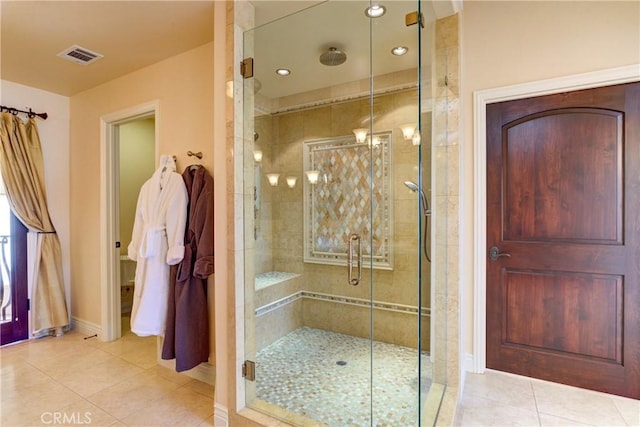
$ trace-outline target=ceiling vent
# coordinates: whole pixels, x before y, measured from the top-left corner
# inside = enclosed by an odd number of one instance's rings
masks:
[[[75,45],[60,53],[56,56],[81,64],[86,65],[90,63],[94,62],[103,57],[104,56],[100,54],[79,46]]]

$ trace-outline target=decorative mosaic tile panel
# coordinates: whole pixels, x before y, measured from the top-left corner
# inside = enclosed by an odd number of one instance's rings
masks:
[[[354,137],[340,137],[304,142],[304,171],[317,170],[319,174],[318,184],[310,184],[306,180],[304,190],[304,261],[323,264],[346,265],[349,237],[350,233],[357,233],[361,238],[363,265],[386,269],[392,269],[392,209],[393,205],[391,191],[392,167],[391,156],[392,132],[373,134],[374,145],[356,143]]]

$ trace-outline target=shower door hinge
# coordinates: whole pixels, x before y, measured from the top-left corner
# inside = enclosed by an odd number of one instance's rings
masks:
[[[245,58],[240,64],[240,70],[241,74],[245,79],[253,77],[254,73],[253,72],[253,58],[249,57],[250,58]]]
[[[423,14],[418,12],[419,11],[415,11],[405,15],[405,25],[408,26],[414,25],[418,23],[419,23],[422,28],[424,28],[424,23]]]
[[[248,380],[253,381],[255,381],[255,362],[248,360],[247,360],[243,363],[242,368],[242,376]]]

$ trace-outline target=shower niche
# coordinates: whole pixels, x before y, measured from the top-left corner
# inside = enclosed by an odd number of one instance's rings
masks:
[[[436,356],[444,351],[444,343],[438,343],[436,354],[432,338],[442,324],[432,319],[434,294],[431,264],[424,255],[427,242],[420,194],[431,194],[432,177],[431,68],[434,20],[428,3],[400,0],[386,3],[384,15],[376,19],[366,16],[370,1],[327,1],[244,32],[244,55],[254,58],[254,77],[243,80],[244,172],[244,231],[245,359],[255,361],[255,381],[241,380],[245,405],[295,425],[431,425],[436,415],[426,400],[439,402],[444,387]],[[425,26],[405,26],[405,15],[422,10]],[[332,46],[342,54],[338,63],[320,59]],[[407,54],[398,57],[390,52],[395,46],[405,46]],[[285,64],[291,67],[287,76],[275,74]],[[404,182],[415,182],[416,189],[408,188]],[[291,49],[274,49],[291,43]]]

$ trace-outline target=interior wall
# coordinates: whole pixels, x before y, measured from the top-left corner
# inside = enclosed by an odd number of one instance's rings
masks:
[[[177,171],[181,174],[187,166],[194,163],[202,164],[213,175],[213,59],[213,42],[202,46],[78,94],[71,97],[70,104],[72,121],[70,131],[70,174],[71,252],[72,312],[75,317],[99,326],[101,319],[101,279],[97,275],[105,248],[100,248],[100,182],[102,163],[100,156],[101,126],[101,117],[136,106],[157,100],[160,106],[156,116],[158,123],[158,154],[177,155]],[[213,298],[210,298],[212,360],[213,362],[213,314]],[[202,151],[204,157],[200,160],[186,156],[188,151]],[[213,275],[209,280],[209,295],[213,295]]]
[[[119,125],[119,157],[120,175],[119,198],[119,226],[121,247],[120,251],[121,255],[126,255],[131,239],[138,197],[141,186],[150,178],[155,169],[155,118],[148,118]]]
[[[640,3],[624,1],[548,2],[527,1],[509,2],[471,1],[464,3],[461,25],[463,107],[460,113],[464,124],[460,168],[462,197],[461,216],[461,252],[462,318],[462,338],[463,352],[468,355],[473,354],[474,226],[474,184],[473,95],[474,91],[595,71],[640,63]]]
[[[71,307],[70,254],[70,224],[69,211],[70,189],[69,184],[70,174],[69,151],[70,117],[70,98],[60,95],[8,81],[2,79],[0,89],[0,104],[24,110],[30,108],[37,113],[46,112],[48,116],[47,120],[36,119],[42,146],[45,175],[45,183],[50,216],[55,227],[61,244],[63,274],[67,303],[67,307]]]

